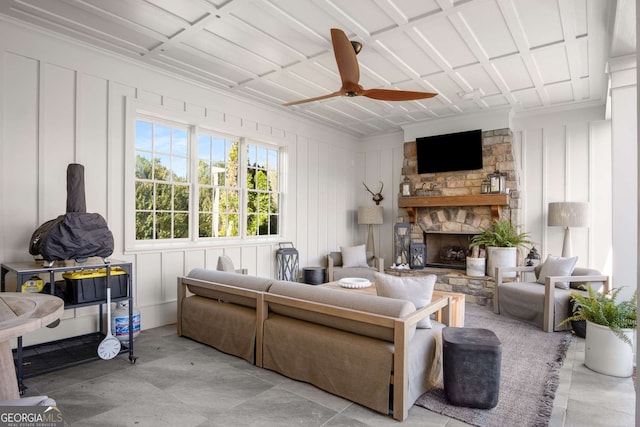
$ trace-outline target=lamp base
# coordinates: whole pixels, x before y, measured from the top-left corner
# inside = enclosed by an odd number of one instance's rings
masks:
[[[562,257],[565,258],[571,257],[572,249],[570,232],[570,228],[565,226],[563,245],[562,253]]]
[[[375,248],[373,232],[373,226],[372,224],[368,224],[368,237],[366,245],[366,252],[375,255]]]

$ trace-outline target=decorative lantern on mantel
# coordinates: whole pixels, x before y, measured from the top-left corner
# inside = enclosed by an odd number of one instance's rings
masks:
[[[403,197],[411,196],[412,191],[412,187],[411,182],[406,175],[403,181],[400,185],[400,195]]]
[[[486,175],[489,181],[490,193],[506,193],[506,181],[507,173],[503,172],[496,171],[496,172]]]
[[[410,243],[410,254],[409,265],[411,269],[421,269],[425,267],[425,243]]]

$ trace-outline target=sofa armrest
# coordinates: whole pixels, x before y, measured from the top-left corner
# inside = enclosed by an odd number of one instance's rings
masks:
[[[330,282],[334,281],[334,261],[330,254],[328,255],[327,256],[327,281]]]
[[[527,272],[534,272],[535,268],[534,266],[520,266],[516,267],[496,267],[495,282],[493,304],[494,313],[499,314],[499,287],[502,285],[504,273],[509,272],[514,272],[518,273]]]
[[[610,283],[609,276],[601,275],[591,275],[587,276],[550,276],[546,277],[545,284],[544,312],[543,329],[546,332],[554,332],[554,306],[556,286],[555,286],[557,282],[587,282],[591,281],[604,283],[604,293],[608,292],[610,288]]]

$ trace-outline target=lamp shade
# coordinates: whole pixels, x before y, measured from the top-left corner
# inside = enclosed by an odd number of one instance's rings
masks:
[[[589,224],[589,204],[585,202],[554,202],[549,203],[548,218],[548,226],[581,227],[587,227]]]
[[[375,224],[383,224],[383,207],[378,205],[374,206],[364,206],[358,208],[358,224],[362,225]]]

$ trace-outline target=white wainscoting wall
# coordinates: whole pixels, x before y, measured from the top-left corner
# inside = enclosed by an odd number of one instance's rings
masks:
[[[328,251],[365,240],[366,233],[356,222],[356,208],[369,200],[361,184],[364,176],[365,162],[361,141],[347,133],[321,126],[278,109],[258,106],[177,78],[65,39],[35,30],[25,25],[3,20],[0,24],[0,132],[0,176],[2,192],[0,262],[29,261],[28,245],[32,232],[42,223],[64,213],[66,204],[66,166],[74,161],[85,166],[87,211],[100,213],[106,218],[115,238],[114,259],[130,260],[134,266],[134,302],[140,308],[142,329],[175,322],[176,278],[196,267],[215,268],[219,254],[229,254],[236,265],[260,276],[276,277],[275,252],[280,241],[291,241],[299,251],[300,266],[324,265]],[[126,113],[128,101],[137,107],[143,106],[170,119],[184,114],[205,119],[219,131],[279,145],[284,149],[286,158],[282,224],[282,234],[279,238],[235,240],[139,250],[125,250],[126,211],[125,195],[128,183],[125,179],[127,129],[133,116]],[[24,339],[27,344],[95,331],[98,307],[86,307],[67,311],[60,327],[30,334]],[[7,277],[10,286],[15,285],[15,277]]]

